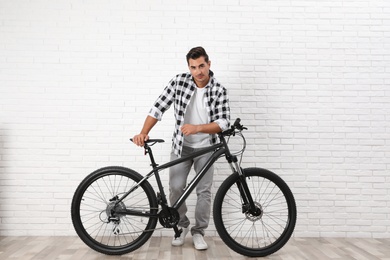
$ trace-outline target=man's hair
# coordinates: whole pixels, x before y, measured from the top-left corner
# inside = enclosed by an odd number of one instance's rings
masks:
[[[186,56],[187,62],[188,65],[189,63],[189,59],[194,59],[194,60],[199,58],[203,56],[206,62],[210,61],[209,60],[208,54],[206,52],[204,48],[199,46],[200,47],[195,47],[190,50]]]

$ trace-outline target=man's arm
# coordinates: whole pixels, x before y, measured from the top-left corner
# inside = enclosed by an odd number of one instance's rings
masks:
[[[162,116],[166,110],[168,110],[173,102],[175,96],[175,92],[176,78],[173,78],[164,89],[161,95],[157,99],[150,110],[148,115],[145,120],[144,125],[140,133],[140,134],[134,136],[133,141],[137,146],[143,146],[145,141],[149,139],[148,135],[150,131],[158,121],[162,120]]]
[[[217,123],[213,122],[212,123],[199,125],[186,124],[182,126],[181,130],[183,133],[186,136],[199,133],[214,134],[221,132],[221,129]]]
[[[133,141],[136,145],[141,146],[143,146],[145,141],[146,141],[150,138],[149,137],[148,135],[150,131],[158,121],[155,117],[154,119],[153,117],[148,115],[146,119],[145,120],[143,127],[140,133],[141,134],[136,135],[133,137]]]

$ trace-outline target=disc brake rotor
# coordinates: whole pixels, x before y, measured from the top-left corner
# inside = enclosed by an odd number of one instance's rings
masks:
[[[253,222],[255,222],[261,219],[263,215],[263,209],[260,203],[256,202],[255,201],[255,206],[260,210],[260,214],[256,215],[254,215],[248,212],[245,213],[247,219]]]

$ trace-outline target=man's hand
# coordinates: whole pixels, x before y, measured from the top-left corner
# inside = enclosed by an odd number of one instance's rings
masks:
[[[133,139],[133,143],[134,143],[138,146],[144,146],[145,142],[145,141],[149,140],[149,138],[148,134],[153,127],[157,122],[158,120],[150,116],[147,116],[145,120],[144,125],[142,129],[140,134],[134,136]]]
[[[185,136],[194,135],[192,134],[197,134],[199,131],[199,127],[198,125],[186,124],[181,127],[181,130]]]
[[[145,140],[146,142],[149,138],[150,137],[146,134],[141,134],[143,133],[136,135],[133,137],[133,143],[137,145],[138,146],[142,146],[140,147],[144,146]]]

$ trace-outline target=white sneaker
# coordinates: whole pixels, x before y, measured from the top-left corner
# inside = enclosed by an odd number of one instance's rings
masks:
[[[181,246],[183,245],[185,241],[185,237],[189,231],[189,230],[188,226],[187,228],[182,228],[182,234],[181,232],[180,237],[176,238],[174,237],[172,241],[172,246]],[[180,230],[180,227],[179,228]]]
[[[195,249],[200,250],[206,250],[208,247],[207,243],[204,240],[203,236],[200,234],[194,234],[193,237],[193,242]]]

